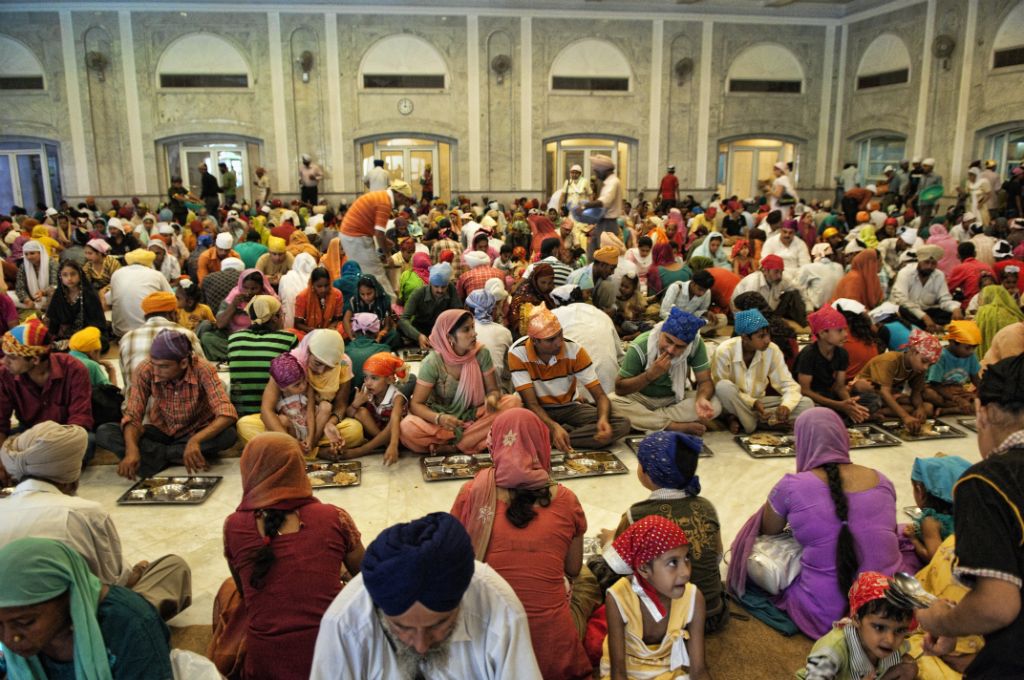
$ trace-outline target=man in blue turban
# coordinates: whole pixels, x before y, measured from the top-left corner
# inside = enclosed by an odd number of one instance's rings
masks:
[[[460,522],[448,513],[434,512],[422,518],[386,528],[367,548],[360,573],[336,598],[323,616],[314,655],[311,680],[334,678],[399,677],[518,678],[541,679],[531,643],[526,615],[515,593],[491,567],[475,561],[470,537]]]
[[[640,334],[631,343],[621,363],[612,400],[616,414],[628,419],[634,428],[650,432],[665,429],[702,437],[710,420],[718,416],[722,408],[716,398],[711,376],[708,351],[698,331],[707,321],[678,308],[673,308],[666,319],[648,332]],[[695,377],[696,393],[691,395],[688,381],[691,368]]]
[[[728,416],[727,421],[730,429],[735,435],[742,428],[748,435],[760,427],[769,426],[780,429],[787,427],[791,420],[814,404],[811,400],[803,395],[801,389],[786,364],[781,349],[771,341],[768,321],[758,309],[738,311],[734,318],[735,336],[722,343],[715,352],[712,367],[716,394]],[[765,396],[770,384],[780,396]]]

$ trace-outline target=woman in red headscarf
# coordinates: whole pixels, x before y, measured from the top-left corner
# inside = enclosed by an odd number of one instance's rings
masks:
[[[527,613],[535,654],[544,678],[590,678],[592,670],[578,632],[587,619],[596,599],[583,611],[579,629],[565,594],[565,577],[576,578],[583,565],[583,537],[588,525],[581,505],[574,492],[550,479],[551,447],[549,430],[536,414],[522,407],[505,410],[494,420],[490,434],[493,467],[480,470],[474,479],[463,486],[450,511],[466,528],[473,543],[476,559],[486,562],[506,580],[516,593]]]
[[[410,400],[409,413],[400,423],[401,444],[416,453],[446,454],[458,452],[469,454],[479,453],[486,449],[486,437],[497,412],[522,405],[518,395],[501,395],[490,354],[477,340],[474,316],[463,308],[443,311],[438,317],[429,338],[432,351],[421,363],[414,392]]]
[[[314,498],[299,442],[286,434],[271,432],[255,436],[245,447],[240,462],[243,491],[242,502],[224,524],[224,548],[234,584],[242,596],[247,620],[243,679],[304,680],[309,677],[321,617],[343,586],[340,576],[345,569],[351,576],[359,572],[364,550],[360,533],[350,515],[344,510]]]

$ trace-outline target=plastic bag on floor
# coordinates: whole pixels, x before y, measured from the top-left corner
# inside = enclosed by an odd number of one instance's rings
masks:
[[[206,658],[190,651],[176,649],[172,649],[170,657],[175,680],[222,680],[222,676],[213,662]]]

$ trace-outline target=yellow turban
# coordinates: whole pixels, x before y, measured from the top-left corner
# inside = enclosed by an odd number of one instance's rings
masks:
[[[156,258],[156,253],[147,249],[139,248],[125,254],[125,260],[128,265],[132,265],[137,264],[149,267],[151,268]]]
[[[69,349],[85,353],[101,349],[101,334],[99,329],[93,326],[89,326],[72,335],[69,340]]]
[[[246,308],[246,310],[251,320],[259,324],[266,324],[281,308],[281,304],[277,297],[269,295],[256,295],[251,299]]]
[[[593,257],[594,261],[614,266],[617,265],[619,253],[617,249],[611,246],[606,246],[598,249],[594,252]]]
[[[823,239],[828,239],[835,235],[839,235],[839,230],[833,227],[828,227],[830,228],[826,228],[822,234]]]
[[[955,341],[963,344],[976,346],[982,344],[982,336],[979,326],[974,321],[964,320],[957,320],[950,323],[946,328],[949,340]]]
[[[167,313],[177,311],[177,299],[174,293],[162,291],[151,293],[142,300],[141,307],[145,315],[149,315],[155,313]]]
[[[558,319],[546,306],[542,303],[532,308],[527,327],[527,333],[531,339],[545,339],[553,337],[563,330]]]
[[[283,238],[272,236],[268,240],[267,244],[270,253],[282,253],[286,252],[287,243]]]
[[[410,185],[406,181],[396,179],[390,183],[389,189],[394,193],[400,194],[409,199],[413,198],[413,191]]]

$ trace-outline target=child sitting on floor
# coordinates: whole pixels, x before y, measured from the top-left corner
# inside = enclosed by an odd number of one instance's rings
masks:
[[[187,278],[180,281],[175,291],[178,305],[178,324],[194,332],[202,321],[207,321],[212,324],[216,324],[216,319],[209,306],[200,302],[202,292],[200,287]]]
[[[943,348],[938,339],[923,330],[916,329],[911,333],[905,350],[886,352],[871,359],[858,374],[852,386],[852,393],[861,396],[861,402],[879,396],[883,405],[878,413],[883,417],[899,417],[909,433],[914,434],[920,431],[925,422],[934,412],[933,406],[924,400],[925,378],[928,368],[938,361]],[[909,396],[903,393],[908,386],[910,391]]]
[[[744,239],[739,239],[733,245],[731,255],[732,268],[735,273],[742,278],[757,270],[756,262],[751,256],[751,252],[750,243]]]
[[[397,463],[399,456],[400,421],[405,413],[407,401],[396,385],[396,378],[404,378],[406,374],[404,362],[392,353],[380,352],[369,357],[363,364],[363,385],[356,393],[346,412],[347,417],[353,417],[360,422],[368,439],[364,444],[350,449],[346,453],[346,458],[353,458],[365,455],[385,447],[384,465]]]
[[[274,358],[270,365],[270,374],[280,390],[280,396],[275,407],[275,414],[285,432],[299,441],[307,458],[311,459],[316,456],[310,452],[314,449],[309,425],[313,420],[312,406],[306,374],[298,360],[288,351]]]
[[[979,382],[980,364],[975,351],[982,341],[980,328],[975,322],[964,320],[952,321],[946,328],[949,344],[942,352],[938,361],[929,368],[927,376],[928,386],[925,391],[925,399],[940,409],[944,415],[955,414],[974,414],[975,410],[974,404],[975,390]]]
[[[802,680],[860,680],[866,678],[876,678],[880,680],[911,680],[916,676],[917,666],[913,659],[905,655],[909,648],[906,642],[913,618],[913,611],[899,607],[885,598],[885,593],[890,587],[887,577],[877,572],[863,572],[849,591],[850,616],[835,623],[833,629],[817,641],[808,656],[806,666],[795,674]]]
[[[698,459],[704,445],[701,438],[680,432],[660,431],[644,437],[637,450],[638,465],[637,476],[641,484],[652,493],[648,498],[631,505],[614,531],[604,529],[601,536],[603,544],[609,542],[626,531],[630,525],[650,515],[661,515],[679,525],[684,531],[690,543],[689,556],[692,568],[691,581],[699,588],[705,599],[707,633],[722,629],[729,619],[729,611],[719,569],[724,552],[721,535],[721,527],[714,505],[708,500],[700,496],[701,487],[697,473]],[[608,568],[601,564],[600,572],[604,575]]]
[[[690,581],[689,542],[683,530],[674,522],[659,515],[649,515],[632,525],[605,550],[604,557],[613,570],[624,576],[607,591],[606,602],[608,636],[604,645],[600,667],[602,680],[619,680],[660,677],[686,677],[692,680],[705,680],[711,677],[706,664],[704,647],[705,603],[700,590]]]
[[[957,480],[971,464],[959,456],[939,456],[931,458],[916,458],[913,465],[911,478],[915,502],[922,512],[920,518],[903,526],[903,535],[912,545],[916,560],[905,554],[902,570],[912,574],[931,561],[942,542],[954,532],[953,513],[953,488]]]

